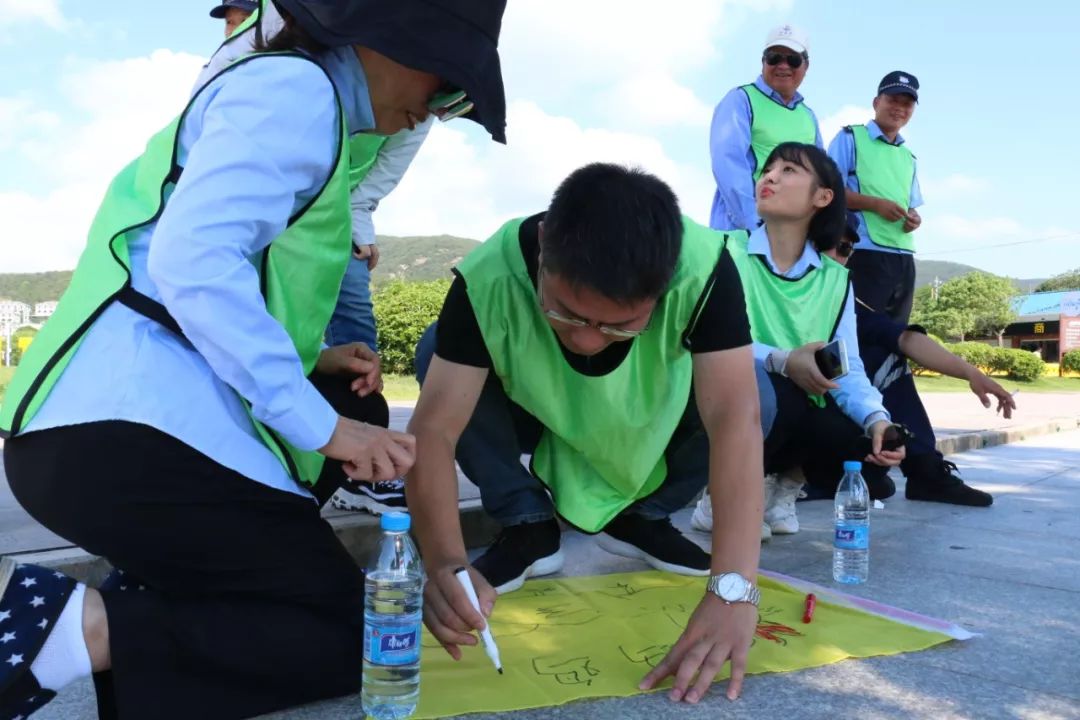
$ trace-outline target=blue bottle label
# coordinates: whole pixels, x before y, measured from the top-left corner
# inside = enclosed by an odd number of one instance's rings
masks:
[[[409,665],[419,662],[421,629],[420,616],[418,613],[404,618],[400,621],[382,626],[372,623],[366,624],[364,630],[364,659],[375,665],[396,666]]]
[[[869,546],[869,527],[864,525],[855,526],[838,524],[835,528],[834,545],[835,548],[845,550],[866,550]]]

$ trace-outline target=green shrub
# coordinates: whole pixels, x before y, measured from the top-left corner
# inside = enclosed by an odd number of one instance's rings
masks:
[[[383,373],[415,374],[414,357],[416,345],[426,328],[437,319],[450,284],[449,279],[425,282],[392,282],[379,289],[373,296],[374,310],[377,322],[379,349]]]
[[[1061,361],[1061,369],[1066,372],[1075,373],[1080,373],[1080,350],[1073,350],[1063,355]]]
[[[961,342],[945,346],[949,351],[976,367],[985,372],[991,367],[991,361],[995,348],[984,343],[974,342]]]
[[[1010,373],[1013,365],[1013,353],[1018,351],[1009,348],[997,347],[990,347],[990,354],[989,365],[987,369],[989,373],[1005,374]]]
[[[1045,372],[1046,364],[1041,358],[1029,352],[1021,350],[1006,350],[1010,359],[1010,365],[1007,372],[1009,377],[1016,380],[1031,382],[1039,379]]]

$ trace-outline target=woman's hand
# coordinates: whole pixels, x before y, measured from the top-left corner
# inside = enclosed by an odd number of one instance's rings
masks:
[[[902,446],[894,450],[882,450],[885,431],[892,425],[889,421],[881,420],[871,425],[870,432],[872,452],[864,460],[885,467],[891,467],[899,465],[906,456],[906,448]]]
[[[410,434],[395,431],[339,416],[335,429],[329,442],[318,451],[328,457],[342,462],[345,473],[354,480],[376,482],[392,480],[405,475],[411,468],[415,460],[415,438]]]
[[[360,397],[364,397],[374,392],[381,392],[383,385],[379,356],[364,343],[355,342],[349,344],[327,348],[320,353],[316,366],[318,372],[329,375],[339,375],[354,378],[350,386],[352,391]]]
[[[803,390],[811,394],[824,395],[830,390],[839,388],[837,384],[825,378],[818,367],[814,354],[818,350],[826,345],[822,342],[815,342],[797,348],[789,354],[784,370],[784,374]]]
[[[747,656],[755,632],[758,614],[755,606],[749,603],[728,604],[712,593],[707,593],[695,610],[684,632],[662,661],[639,684],[640,690],[649,690],[669,676],[674,676],[674,685],[669,696],[674,702],[696,703],[702,699],[715,678],[730,658],[731,664],[731,675],[726,696],[731,700],[737,699],[740,693],[745,672]]]

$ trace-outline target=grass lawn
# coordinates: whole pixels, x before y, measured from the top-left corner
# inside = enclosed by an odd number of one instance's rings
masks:
[[[387,374],[383,376],[384,380],[384,395],[388,401],[410,401],[415,402],[419,395],[419,386],[414,376],[408,375],[401,375]]]
[[[1066,377],[1045,376],[1033,382],[1022,382],[1003,377],[993,378],[1008,391],[1019,389],[1024,393],[1034,392],[1039,393],[1051,393],[1080,392],[1080,377]],[[915,376],[915,382],[919,392],[971,392],[968,383],[963,380],[942,376]]]

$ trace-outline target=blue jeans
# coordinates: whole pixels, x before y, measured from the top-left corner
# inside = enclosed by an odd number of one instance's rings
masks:
[[[373,350],[377,350],[376,329],[370,290],[370,273],[367,260],[360,260],[351,256],[341,287],[337,303],[326,332],[325,342],[331,347],[356,342],[363,342]]]
[[[545,429],[538,420],[508,398],[495,374],[490,373],[473,414],[458,442],[456,458],[466,476],[479,487],[484,510],[503,526],[548,520],[554,517],[555,509],[546,487],[520,461],[521,455],[532,453]],[[623,512],[639,514],[650,519],[664,518],[685,507],[704,489],[708,481],[709,445],[691,392],[684,414],[665,452],[668,474],[661,486],[652,494],[633,503]],[[424,334],[418,344],[415,359],[418,381],[423,384],[435,347],[435,323]]]

